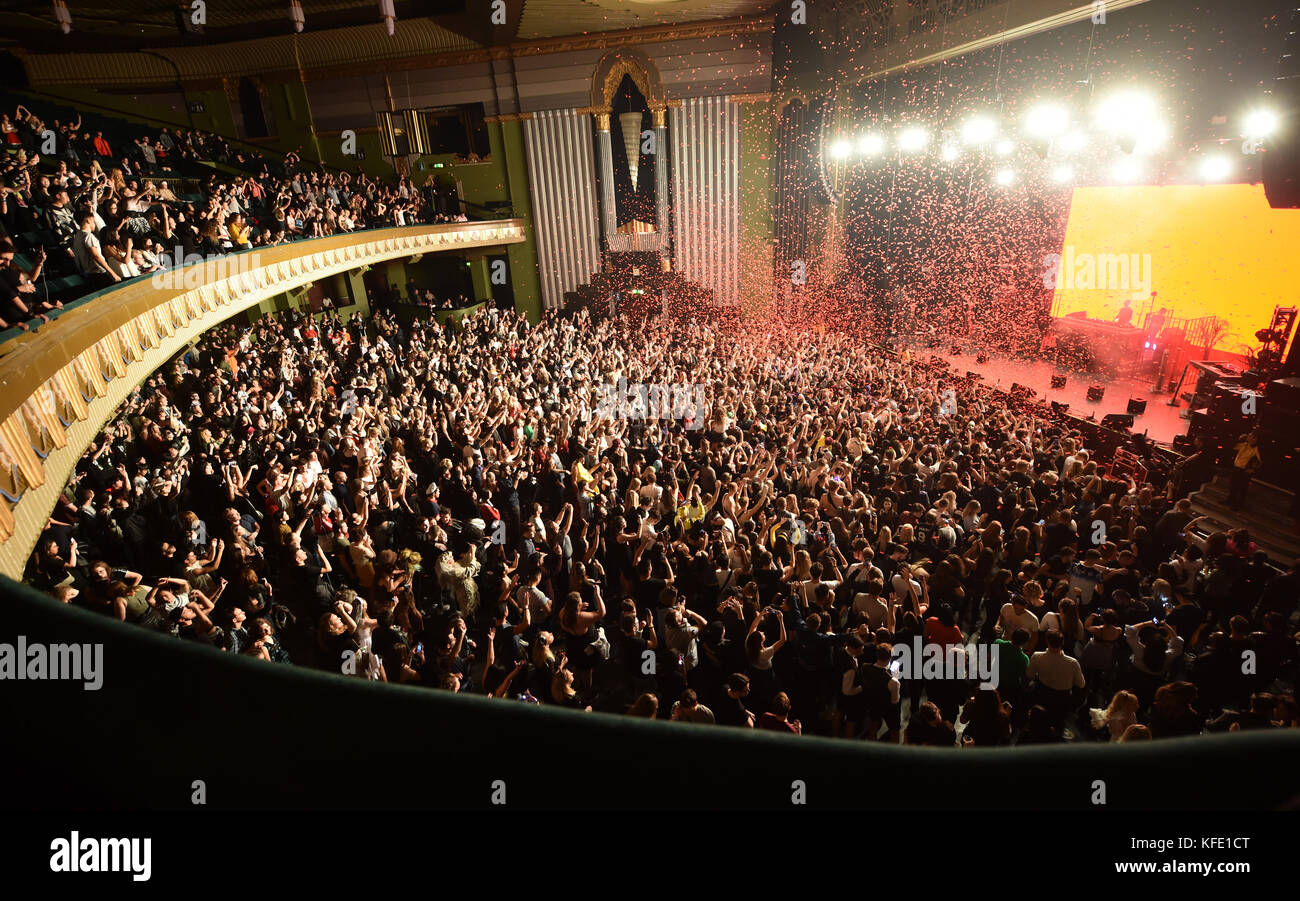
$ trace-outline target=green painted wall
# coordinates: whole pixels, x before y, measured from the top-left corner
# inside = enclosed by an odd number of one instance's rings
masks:
[[[523,220],[525,229],[525,242],[508,246],[509,275],[517,312],[523,314],[534,324],[539,321],[541,314],[541,290],[535,230],[532,219],[531,194],[524,146],[523,125],[521,121],[509,121],[489,126],[494,157],[504,160],[515,217]]]
[[[742,104],[740,188],[741,220],[740,252],[742,297],[765,297],[770,292],[773,260],[775,186],[774,173],[776,153],[773,123],[773,100]]]

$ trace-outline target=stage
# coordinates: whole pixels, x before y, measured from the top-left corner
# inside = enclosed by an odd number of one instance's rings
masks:
[[[1171,395],[1153,393],[1154,378],[1110,377],[1101,373],[1090,373],[1059,368],[1049,361],[1027,360],[990,352],[986,363],[978,363],[975,354],[952,354],[949,347],[934,348],[917,343],[907,345],[914,358],[924,360],[934,355],[946,360],[955,374],[964,375],[967,371],[980,373],[984,385],[1009,391],[1015,383],[1036,391],[1036,399],[1046,402],[1055,401],[1069,405],[1069,413],[1085,418],[1093,417],[1099,422],[1107,413],[1125,414],[1130,398],[1144,398],[1147,402],[1145,413],[1134,416],[1133,433],[1146,433],[1149,438],[1162,445],[1170,445],[1175,436],[1186,434],[1189,423],[1181,417],[1187,410],[1185,402],[1175,407],[1167,406]],[[1090,385],[1098,385],[1106,391],[1099,403],[1087,399],[1087,392]],[[1051,382],[1052,375],[1064,375],[1068,380],[1064,388],[1052,389]]]

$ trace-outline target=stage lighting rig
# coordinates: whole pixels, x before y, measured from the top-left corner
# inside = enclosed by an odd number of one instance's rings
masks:
[[[1232,170],[1232,166],[1228,158],[1222,155],[1215,155],[1203,158],[1198,167],[1198,171],[1202,179],[1206,181],[1221,181],[1229,176]]]
[[[924,128],[917,126],[909,126],[901,131],[898,138],[898,146],[900,150],[907,152],[919,151],[929,143],[929,134]]]
[[[873,133],[864,135],[858,139],[857,146],[858,153],[863,156],[874,156],[880,154],[884,148],[884,141],[882,137]]]
[[[988,143],[997,135],[997,123],[989,116],[974,116],[966,121],[961,128],[961,138],[964,143],[977,146]]]
[[[1243,137],[1258,140],[1271,136],[1277,130],[1278,116],[1269,110],[1254,110],[1245,116],[1243,126]]]

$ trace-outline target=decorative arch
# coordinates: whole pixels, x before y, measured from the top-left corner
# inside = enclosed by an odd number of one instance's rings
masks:
[[[643,52],[628,47],[609,51],[598,63],[593,74],[589,100],[591,109],[609,110],[624,75],[630,77],[653,110],[656,105],[661,107],[667,103],[660,74],[654,62]]]

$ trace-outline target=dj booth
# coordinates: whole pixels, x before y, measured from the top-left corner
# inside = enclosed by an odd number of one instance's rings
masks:
[[[1147,340],[1147,332],[1134,326],[1071,315],[1054,320],[1045,339],[1044,350],[1054,348],[1058,356],[1077,359],[1083,368],[1097,370],[1115,376],[1132,375],[1142,362]]]

